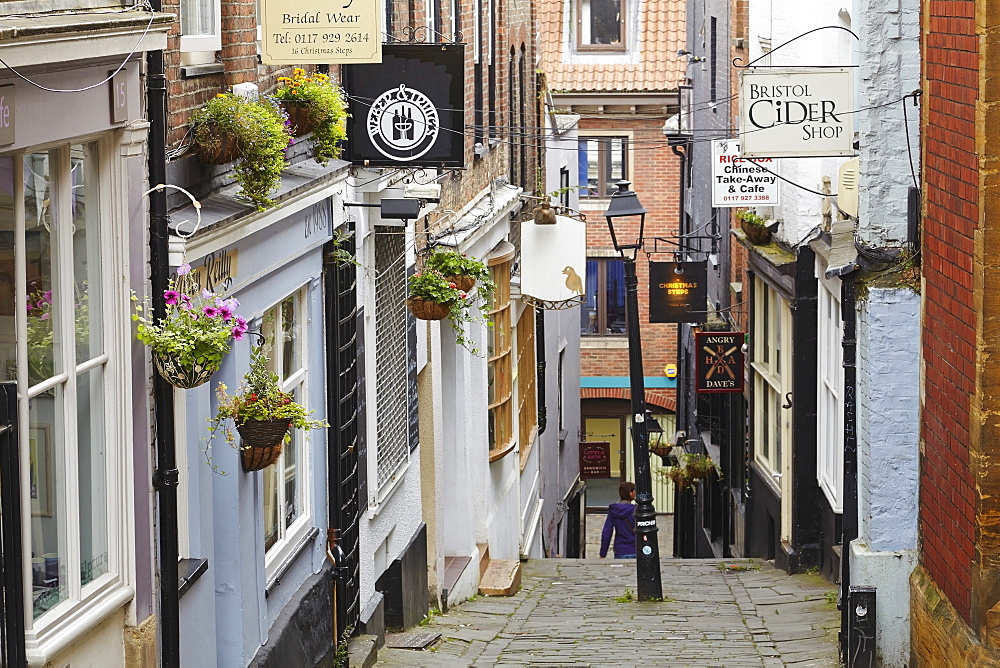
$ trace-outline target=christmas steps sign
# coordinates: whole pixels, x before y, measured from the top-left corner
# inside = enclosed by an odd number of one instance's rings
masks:
[[[745,334],[741,332],[697,332],[695,336],[695,388],[697,393],[711,393],[742,392],[744,388],[744,359],[743,346],[745,339]]]
[[[650,287],[649,308],[649,323],[701,323],[705,321],[707,301],[707,264],[704,260],[693,262],[649,262],[649,283]]]
[[[380,23],[381,5],[375,0],[351,0],[345,3],[330,3],[323,0],[259,0],[261,60],[264,64],[325,64],[376,63],[380,61],[382,48]]]
[[[464,93],[465,57],[463,44],[384,44],[381,64],[346,65],[343,69],[343,85],[350,99],[345,159],[356,164],[377,167],[408,166],[419,167],[464,168]]]

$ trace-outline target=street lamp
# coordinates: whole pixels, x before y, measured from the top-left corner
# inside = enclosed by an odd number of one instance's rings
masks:
[[[629,189],[630,182],[622,180],[617,183],[618,191],[613,194],[605,214],[614,248],[624,260],[626,323],[629,351],[629,366],[632,412],[632,437],[637,507],[635,512],[637,557],[637,593],[640,601],[662,600],[662,590],[655,510],[653,503],[646,417],[644,382],[639,324],[636,268],[635,261],[638,250],[642,248],[646,209],[641,204],[636,194]],[[615,218],[640,217],[637,241],[631,244],[619,244],[614,224]]]

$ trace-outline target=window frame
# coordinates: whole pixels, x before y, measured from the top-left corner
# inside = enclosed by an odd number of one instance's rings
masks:
[[[181,0],[178,8],[179,16],[179,27],[181,31],[180,40],[180,52],[185,53],[211,53],[213,58],[209,61],[206,56],[196,62],[185,62],[185,64],[205,64],[214,62],[214,53],[222,49],[221,30],[221,0]],[[189,35],[183,34],[183,14],[186,6],[210,6],[214,17],[214,32]],[[259,11],[259,3],[257,23],[258,35],[260,30]]]
[[[130,387],[129,350],[131,339],[129,328],[130,303],[127,282],[109,279],[115,275],[128,276],[128,234],[111,225],[124,214],[113,195],[124,176],[116,142],[108,135],[93,135],[5,154],[12,161],[15,297],[14,304],[23,304],[27,297],[24,190],[24,159],[27,154],[48,152],[50,162],[55,155],[52,202],[54,213],[72,220],[67,193],[72,186],[71,147],[91,144],[96,152],[97,234],[103,273],[108,277],[88,298],[101,300],[99,316],[104,323],[98,335],[103,352],[78,362],[73,345],[61,347],[65,370],[29,387],[27,364],[27,313],[15,308],[15,361],[18,396],[19,447],[21,462],[31,461],[29,402],[58,386],[74,388],[81,373],[103,367],[103,411],[105,448],[104,479],[106,494],[107,571],[84,585],[79,568],[66,568],[68,597],[35,618],[32,612],[32,515],[29,466],[21,467],[23,567],[26,647],[31,661],[51,660],[51,645],[68,632],[76,640],[81,632],[71,630],[69,625],[83,616],[99,621],[132,599],[132,555],[128,547],[131,535],[129,515],[122,510],[131,506],[132,395],[125,389]],[[79,563],[82,551],[80,507],[80,491],[77,422],[72,426],[64,424],[53,437],[54,448],[62,448],[63,468],[55,467],[51,484],[64,486],[64,506],[57,510],[66,514],[66,554],[59,554],[68,564]],[[60,242],[54,231],[53,266],[63,266],[68,256],[72,267],[72,233]],[[62,419],[76,416],[75,388],[65,393]],[[62,291],[73,287],[72,271],[53,274],[53,286]],[[74,318],[62,318],[61,336],[73,338]],[[57,494],[52,504],[61,505]]]
[[[818,302],[817,419],[817,480],[835,513],[843,513],[843,445],[844,422],[843,399],[844,395],[843,352],[842,342],[843,324],[840,308],[840,279],[825,279],[820,273]]]
[[[274,544],[265,549],[265,576],[268,581],[274,578],[285,563],[294,556],[310,531],[313,523],[311,479],[307,472],[311,470],[309,432],[297,429],[290,429],[291,441],[285,445],[277,461],[264,469],[256,482],[261,500],[261,545],[266,539],[266,517],[264,511],[264,478],[276,467],[285,474],[279,474],[275,503],[278,508],[278,536]],[[264,310],[262,330],[270,325],[275,333],[282,331],[283,320],[282,305],[288,299],[292,297],[296,315],[295,344],[299,367],[286,376],[283,366],[284,362],[276,340],[270,353],[271,371],[278,374],[280,390],[294,394],[298,402],[308,405],[309,387],[309,366],[307,356],[308,351],[309,295],[308,284],[304,284]],[[286,455],[289,448],[295,448],[295,476],[301,503],[297,517],[285,527],[283,519],[287,501],[285,494],[288,473],[285,469]],[[269,317],[273,317],[273,324],[267,325]]]
[[[582,157],[581,145],[592,141],[599,142],[597,166],[598,171],[597,194],[591,194],[589,179],[590,167],[588,146],[588,159],[579,161],[581,171],[586,169],[586,173],[578,185],[579,199],[589,202],[597,200],[609,200],[616,188],[615,184],[620,180],[630,180],[631,168],[633,161],[633,134],[612,131],[602,132],[589,132],[578,137],[577,152],[578,158]],[[622,141],[622,173],[618,178],[611,174],[613,163],[611,159],[611,145],[616,140]]]
[[[588,270],[591,262],[596,262],[598,267],[597,284],[597,293],[595,297],[595,305],[596,309],[595,318],[599,332],[585,331],[581,322],[580,329],[582,338],[603,338],[622,339],[627,337],[627,328],[623,320],[622,332],[611,332],[607,322],[608,316],[607,289],[607,264],[613,262],[621,263],[624,274],[624,258],[617,254],[612,256],[590,256],[585,259]],[[585,291],[584,295],[585,301],[581,314],[585,313],[590,300],[590,296],[587,291],[587,287],[590,283],[589,276],[585,274],[584,281]]]
[[[754,377],[754,461],[766,475],[764,477],[784,496],[790,484],[789,468],[791,440],[791,412],[783,407],[785,397],[791,390],[791,312],[787,300],[758,276],[755,277],[753,344],[754,358],[751,365]],[[777,434],[778,440],[772,444],[773,432]]]
[[[620,53],[628,50],[628,32],[627,28],[628,16],[628,0],[619,0],[619,15],[618,22],[620,33],[620,41],[616,43],[603,44],[584,41],[585,35],[585,19],[590,16],[590,5],[593,0],[575,0],[576,20],[576,45],[577,51],[588,52],[601,52]]]
[[[514,252],[512,251],[487,260],[492,279],[496,285],[487,313],[488,328],[487,336],[492,345],[487,347],[487,378],[499,379],[492,400],[488,399],[489,426],[488,433],[490,462],[496,461],[513,451],[517,444],[517,436],[514,430],[513,414],[514,394],[514,370],[512,361],[514,334],[511,320],[510,275]]]
[[[538,408],[536,390],[537,379],[536,328],[535,323],[536,311],[534,305],[525,305],[516,324],[515,338],[517,351],[517,359],[514,382],[517,404],[518,439],[520,451],[520,465],[522,472],[536,437],[538,425]]]

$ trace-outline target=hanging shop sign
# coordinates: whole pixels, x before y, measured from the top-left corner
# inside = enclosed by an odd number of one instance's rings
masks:
[[[580,475],[581,479],[602,478],[611,478],[610,442],[579,442],[579,459]]]
[[[771,158],[762,158],[752,161],[740,158],[740,143],[736,138],[712,141],[712,162],[713,174],[712,179],[713,207],[771,206],[779,203],[778,177],[771,172],[777,171],[776,161]]]
[[[742,392],[744,388],[744,358],[743,347],[745,334],[741,332],[697,332],[695,336],[695,388],[698,393],[713,393]]]
[[[521,293],[537,301],[546,302],[568,302],[572,300],[582,304],[585,294],[586,246],[586,224],[566,216],[556,216],[556,224],[536,224],[532,222],[524,222],[521,227],[522,260],[521,269]]]
[[[331,3],[320,0],[259,0],[260,16],[261,61],[266,64],[331,64],[376,63],[381,61],[382,45],[380,24],[381,6],[377,0],[352,0],[346,4]]]
[[[854,156],[854,127],[853,68],[804,68],[786,69],[756,68],[740,71],[740,140],[742,158],[786,157]]]
[[[351,113],[348,118],[345,160],[370,166],[464,167],[464,87],[465,67],[464,44],[388,44],[383,46],[382,63],[369,65],[350,65],[343,68],[343,85],[351,100]]]
[[[649,284],[650,290],[649,323],[703,323],[706,318],[707,290],[707,261],[698,262],[650,262]]]

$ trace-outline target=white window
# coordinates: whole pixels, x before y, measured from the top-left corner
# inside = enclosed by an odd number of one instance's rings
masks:
[[[111,163],[98,141],[61,146],[21,155],[0,157],[0,359],[4,379],[18,381],[18,419],[20,438],[22,499],[25,523],[23,534],[25,581],[30,583],[28,649],[39,650],[48,632],[85,609],[98,612],[127,601],[126,579],[128,554],[124,548],[127,450],[133,445],[126,377],[122,370],[130,302],[124,286],[124,235],[110,205]]]
[[[843,444],[844,422],[843,410],[844,392],[843,358],[839,279],[827,280],[821,278],[818,299],[819,321],[818,371],[817,478],[834,512],[842,513],[843,493]]]
[[[266,569],[268,577],[289,558],[311,526],[307,489],[308,477],[302,474],[309,469],[307,441],[311,433],[300,429],[291,429],[291,442],[286,443],[277,461],[262,471],[263,501],[263,530]],[[269,370],[278,376],[280,389],[294,397],[294,401],[308,406],[307,371],[304,356],[305,347],[303,326],[308,320],[305,312],[306,296],[303,289],[286,298],[265,312],[261,331],[272,347],[269,353]]]
[[[753,328],[754,350],[753,370],[754,380],[754,402],[755,418],[754,441],[755,460],[778,488],[783,491],[788,477],[787,464],[789,458],[791,410],[783,408],[791,388],[791,342],[790,337],[791,319],[787,301],[757,276],[755,280],[755,319]]]
[[[206,64],[215,62],[215,53],[221,49],[221,0],[181,0],[180,7],[181,41],[180,46],[184,65]]]

